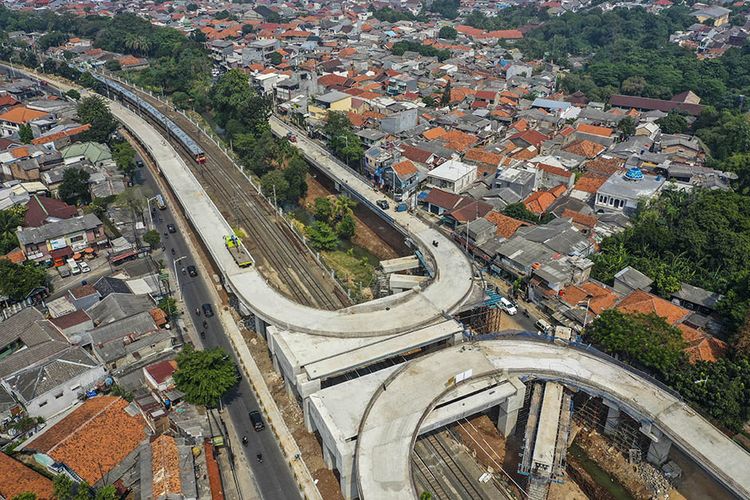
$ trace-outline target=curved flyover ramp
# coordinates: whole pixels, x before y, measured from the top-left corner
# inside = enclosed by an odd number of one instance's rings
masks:
[[[371,400],[361,421],[356,450],[356,466],[358,487],[362,499],[418,498],[411,479],[410,456],[420,425],[443,394],[455,386],[452,380],[456,375],[472,370],[470,377],[463,381],[473,381],[500,373],[562,382],[617,402],[631,415],[651,423],[731,491],[743,498],[750,498],[750,455],[725,435],[674,396],[643,377],[594,352],[521,337],[510,337],[502,340],[490,340],[456,346],[408,362],[390,376]]]
[[[451,240],[419,219],[410,215],[406,228],[411,237],[429,252],[436,268],[434,281],[422,290],[414,290],[336,311],[319,310],[292,301],[270,285],[255,268],[240,269],[224,246],[223,237],[231,231],[230,226],[210,199],[200,183],[174,149],[153,126],[143,118],[117,102],[109,101],[112,112],[150,152],[200,237],[225,276],[228,285],[251,311],[266,322],[287,330],[315,335],[338,337],[372,337],[410,331],[442,319],[445,314],[455,312],[471,294],[472,270],[469,261]],[[364,182],[352,180],[350,187],[359,182],[357,189],[370,189]],[[439,242],[437,247],[432,245],[433,240]]]

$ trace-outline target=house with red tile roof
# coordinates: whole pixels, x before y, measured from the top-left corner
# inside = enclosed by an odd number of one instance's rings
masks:
[[[37,500],[52,500],[56,498],[54,494],[54,489],[52,481],[38,472],[19,461],[9,456],[4,453],[0,452],[0,497],[8,499],[12,499],[24,493],[33,493]]]
[[[520,227],[529,225],[528,223],[505,215],[496,211],[491,211],[484,216],[484,218],[495,225],[497,229],[495,235],[508,239],[512,237]]]
[[[64,463],[90,484],[95,484],[110,472],[148,438],[146,422],[138,411],[133,412],[126,409],[130,404],[122,398],[112,396],[99,396],[85,401],[79,407],[32,440],[25,448],[46,454],[56,461]]]
[[[24,218],[24,227],[40,227],[47,223],[70,218],[77,215],[77,208],[69,205],[61,200],[38,195],[33,195],[29,200]]]
[[[0,114],[0,136],[7,137],[17,133],[22,125],[28,125],[37,120],[44,118],[49,117],[49,113],[28,108],[24,106],[16,106]]]
[[[630,313],[655,314],[665,319],[669,324],[674,326],[685,320],[691,312],[666,300],[642,290],[635,290],[623,298],[617,305],[617,309],[623,312]]]

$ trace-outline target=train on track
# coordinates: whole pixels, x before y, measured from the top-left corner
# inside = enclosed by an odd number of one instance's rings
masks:
[[[92,72],[92,76],[98,81],[104,85],[107,90],[120,96],[123,101],[147,114],[153,121],[157,123],[166,130],[169,136],[176,139],[198,164],[203,164],[206,160],[205,153],[201,147],[183,130],[170,119],[148,102],[138,96],[114,80]]]

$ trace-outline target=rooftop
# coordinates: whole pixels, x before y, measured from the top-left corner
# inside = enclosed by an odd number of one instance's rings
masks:
[[[36,495],[37,500],[51,500],[55,497],[52,481],[25,465],[21,462],[10,457],[4,453],[0,452],[0,497],[11,499],[23,493],[32,493]]]
[[[126,409],[129,403],[123,399],[111,396],[101,396],[85,401],[81,406],[31,441],[26,447],[46,454],[70,467],[90,484],[94,484],[110,471],[135,449],[147,436],[145,422],[138,411],[131,415]]]
[[[454,159],[450,159],[429,172],[430,177],[438,178],[444,180],[454,182],[476,171],[477,167],[474,165],[470,165]]]

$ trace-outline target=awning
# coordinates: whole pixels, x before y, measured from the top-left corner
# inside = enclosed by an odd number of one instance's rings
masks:
[[[115,263],[130,257],[136,256],[136,252],[133,250],[129,250],[115,256],[111,256],[110,261],[110,262]]]
[[[84,253],[88,254],[92,254],[96,251],[93,248],[89,247],[84,250]]]
[[[77,252],[73,255],[73,259],[78,260],[80,260],[82,256],[81,253]]]
[[[69,258],[72,254],[71,248],[67,246],[59,249],[55,249],[50,251],[50,257],[53,259],[62,259]]]

